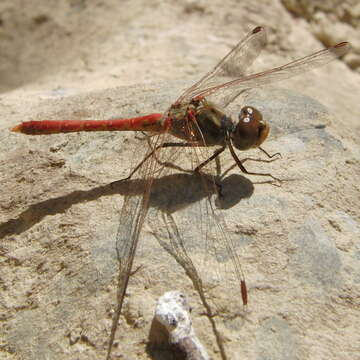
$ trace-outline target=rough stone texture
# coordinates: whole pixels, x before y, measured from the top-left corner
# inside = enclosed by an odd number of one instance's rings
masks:
[[[139,147],[132,134],[102,133],[25,137],[6,130],[24,119],[110,118],[165,110],[184,88],[206,71],[252,27],[262,24],[268,28],[269,45],[260,56],[257,68],[267,68],[310,53],[323,46],[313,35],[325,43],[346,40],[353,42],[355,50],[344,58],[352,69],[358,69],[359,17],[354,2],[343,1],[340,10],[335,1],[321,1],[317,7],[305,5],[289,14],[280,1],[267,1],[260,4],[250,1],[186,1],[177,3],[158,1],[44,1],[30,2],[3,0],[0,5],[0,74],[1,78],[0,167],[0,285],[0,357],[6,359],[88,359],[104,357],[115,303],[117,266],[115,240],[118,218],[124,196],[137,191],[125,186],[112,188],[107,184],[127,175]],[[252,163],[247,166],[255,171],[269,171],[278,177],[289,179],[279,187],[261,183],[263,179],[242,175],[235,169],[224,179],[222,208],[216,210],[225,220],[230,236],[238,246],[249,289],[249,310],[244,315],[237,299],[228,298],[223,303],[223,311],[215,320],[229,359],[356,359],[359,353],[360,291],[360,198],[359,101],[360,77],[344,63],[337,61],[324,68],[264,90],[254,92],[250,104],[258,107],[272,124],[272,135],[264,147],[271,153],[280,151],[283,158],[270,164]],[[136,262],[143,267],[132,277],[113,352],[113,358],[163,359],[168,356],[159,350],[151,351],[146,347],[156,300],[164,291],[177,289],[186,292],[194,306],[192,316],[199,337],[213,358],[220,358],[214,333],[195,290],[181,268],[161,247],[145,226]],[[184,221],[184,237],[190,239],[198,223],[186,220],[204,199],[196,191],[191,199],[181,197],[181,187],[189,183],[184,174],[167,182],[167,196],[180,202],[176,216]],[[220,300],[226,296],[231,284],[225,277],[223,286],[216,290]],[[225,169],[232,162],[226,154],[222,160]],[[327,35],[317,35],[322,27]],[[243,105],[237,102],[231,112]]]
[[[343,1],[335,0],[329,0],[325,1],[317,0],[300,0],[282,0],[283,5],[296,16],[306,19],[310,26],[310,30],[314,35],[318,39],[327,46],[343,40],[340,40],[346,38],[352,39],[353,51],[344,57],[344,61],[353,69],[360,73],[360,41],[359,37],[360,31],[360,3],[356,0]]]

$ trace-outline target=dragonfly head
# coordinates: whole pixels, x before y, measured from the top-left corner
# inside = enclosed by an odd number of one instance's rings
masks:
[[[251,148],[255,148],[261,145],[268,135],[269,131],[269,124],[263,120],[262,115],[258,110],[251,106],[247,106],[242,108],[238,116],[239,120],[231,133],[231,139],[233,144],[237,149],[242,150],[246,150]]]

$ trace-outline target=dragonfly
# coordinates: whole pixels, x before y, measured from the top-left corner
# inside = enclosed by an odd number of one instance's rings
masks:
[[[270,125],[257,108],[244,104],[236,119],[226,113],[229,105],[244,98],[251,89],[290,78],[326,64],[348,52],[350,48],[349,42],[342,42],[281,66],[253,74],[247,75],[247,71],[266,45],[266,33],[264,27],[258,26],[248,33],[215,67],[189,88],[163,113],[156,113],[127,119],[119,118],[104,120],[56,120],[26,121],[14,127],[12,131],[29,135],[43,135],[72,132],[89,131],[127,131],[144,132],[151,135],[146,137],[148,145],[142,158],[123,181],[131,181],[135,176],[143,181],[144,187],[141,196],[125,197],[121,212],[116,242],[119,264],[117,299],[118,303],[112,326],[107,354],[109,359],[133,266],[141,232],[148,215],[148,223],[159,224],[154,226],[152,232],[164,249],[173,255],[191,279],[205,307],[211,312],[204,277],[208,279],[215,277],[221,280],[222,276],[231,274],[236,293],[235,298],[241,298],[244,306],[248,304],[248,293],[245,279],[236,245],[226,229],[226,223],[216,210],[211,198],[215,192],[221,195],[221,189],[216,172],[219,155],[228,149],[239,170],[248,175],[266,176],[275,181],[280,180],[268,172],[260,173],[248,171],[236,152],[257,148],[271,160],[276,154],[269,154],[262,146],[270,131]],[[168,203],[165,207],[152,210],[153,185],[155,180],[177,172],[184,162],[188,163],[192,171],[200,176],[200,182],[206,198],[189,217],[188,221],[196,219],[200,227],[192,240],[183,235],[181,228],[188,226],[176,218],[176,207]],[[226,261],[222,261],[222,265],[212,266],[211,259],[218,263],[225,255]],[[210,157],[208,150],[215,148]]]

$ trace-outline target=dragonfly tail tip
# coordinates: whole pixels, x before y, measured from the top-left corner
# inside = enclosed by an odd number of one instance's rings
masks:
[[[11,132],[16,132],[21,133],[22,131],[22,124],[20,124],[10,129]]]

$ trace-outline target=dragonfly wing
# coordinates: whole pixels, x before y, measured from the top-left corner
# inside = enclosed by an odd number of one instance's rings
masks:
[[[107,359],[110,359],[111,352],[123,304],[124,299],[128,284],[139,238],[139,234],[143,223],[143,219],[139,220],[139,213],[142,208],[140,205],[141,198],[134,198],[126,197],[121,212],[117,236],[116,246],[119,264],[118,280],[117,297],[117,308],[113,317],[109,343],[108,348]],[[132,216],[135,211],[136,216]]]
[[[133,270],[133,264],[138,246],[140,234],[146,218],[148,210],[150,192],[154,176],[159,166],[156,162],[154,158],[150,158],[149,161],[145,162],[136,173],[138,179],[141,179],[141,189],[134,191],[135,184],[137,180],[133,183],[131,183],[132,195],[125,196],[120,215],[120,219],[116,239],[116,247],[119,264],[117,296],[117,308],[113,317],[107,355],[107,360],[110,359],[112,347],[114,342],[117,327],[122,309],[125,296],[131,274]],[[153,150],[149,147],[143,156],[147,156]],[[129,181],[134,182],[134,180]]]
[[[155,239],[177,262],[181,266],[176,271],[177,279],[182,268],[191,280],[201,299],[203,305],[209,313],[213,312],[209,305],[209,293],[214,287],[219,297],[234,293],[229,299],[237,299],[243,294],[243,300],[246,304],[246,287],[236,246],[225,230],[225,223],[218,214],[212,202],[217,188],[213,174],[216,169],[213,161],[205,167],[211,172],[207,175],[193,174],[193,170],[209,157],[209,149],[205,147],[161,147],[166,143],[174,143],[174,137],[168,132],[159,135],[147,138],[149,144],[147,154],[154,153],[136,173],[136,180],[129,180],[132,194],[126,197],[121,211],[119,228],[117,236],[117,248],[119,264],[117,307],[113,320],[108,351],[109,358],[123,304],[125,294],[131,273],[141,231],[146,217]],[[184,127],[191,129],[194,125],[192,121],[184,119]],[[137,181],[143,184],[143,191],[133,191]],[[235,304],[237,309],[241,308],[238,302],[225,299],[223,303]],[[195,229],[190,231],[189,221],[198,223]]]
[[[248,76],[238,78],[224,83],[220,85],[216,85],[200,91],[193,95],[196,97],[205,97],[215,102],[220,106],[224,108],[241,93],[252,88],[287,79],[324,65],[341,56],[348,52],[350,48],[350,44],[345,41],[334,46],[324,49],[312,54],[284,65]]]
[[[177,101],[179,103],[183,103],[188,102],[199,93],[208,88],[220,85],[231,80],[244,76],[246,71],[252,64],[266,44],[266,33],[263,27],[257,27],[249,33],[209,72],[195,84],[184,92]]]
[[[193,169],[209,158],[214,151],[204,147],[189,146],[182,148],[164,148],[156,155],[158,160],[164,164],[172,164],[161,169],[161,179],[154,181],[149,207],[148,222],[154,236],[163,249],[172,256],[191,280],[204,306],[208,312],[213,312],[210,308],[210,302],[215,305],[218,312],[220,307],[214,299],[224,298],[221,306],[233,306],[238,310],[242,308],[241,300],[232,300],[242,298],[243,305],[247,303],[245,281],[241,266],[239,254],[242,240],[238,237],[233,238],[226,228],[226,224],[221,215],[221,210],[216,208],[214,201],[218,196],[217,191],[218,187],[215,180],[216,168],[215,160],[206,165],[205,173],[192,173]],[[179,167],[189,171],[179,173]],[[174,139],[169,137],[166,141]],[[192,226],[196,221],[196,227]]]

